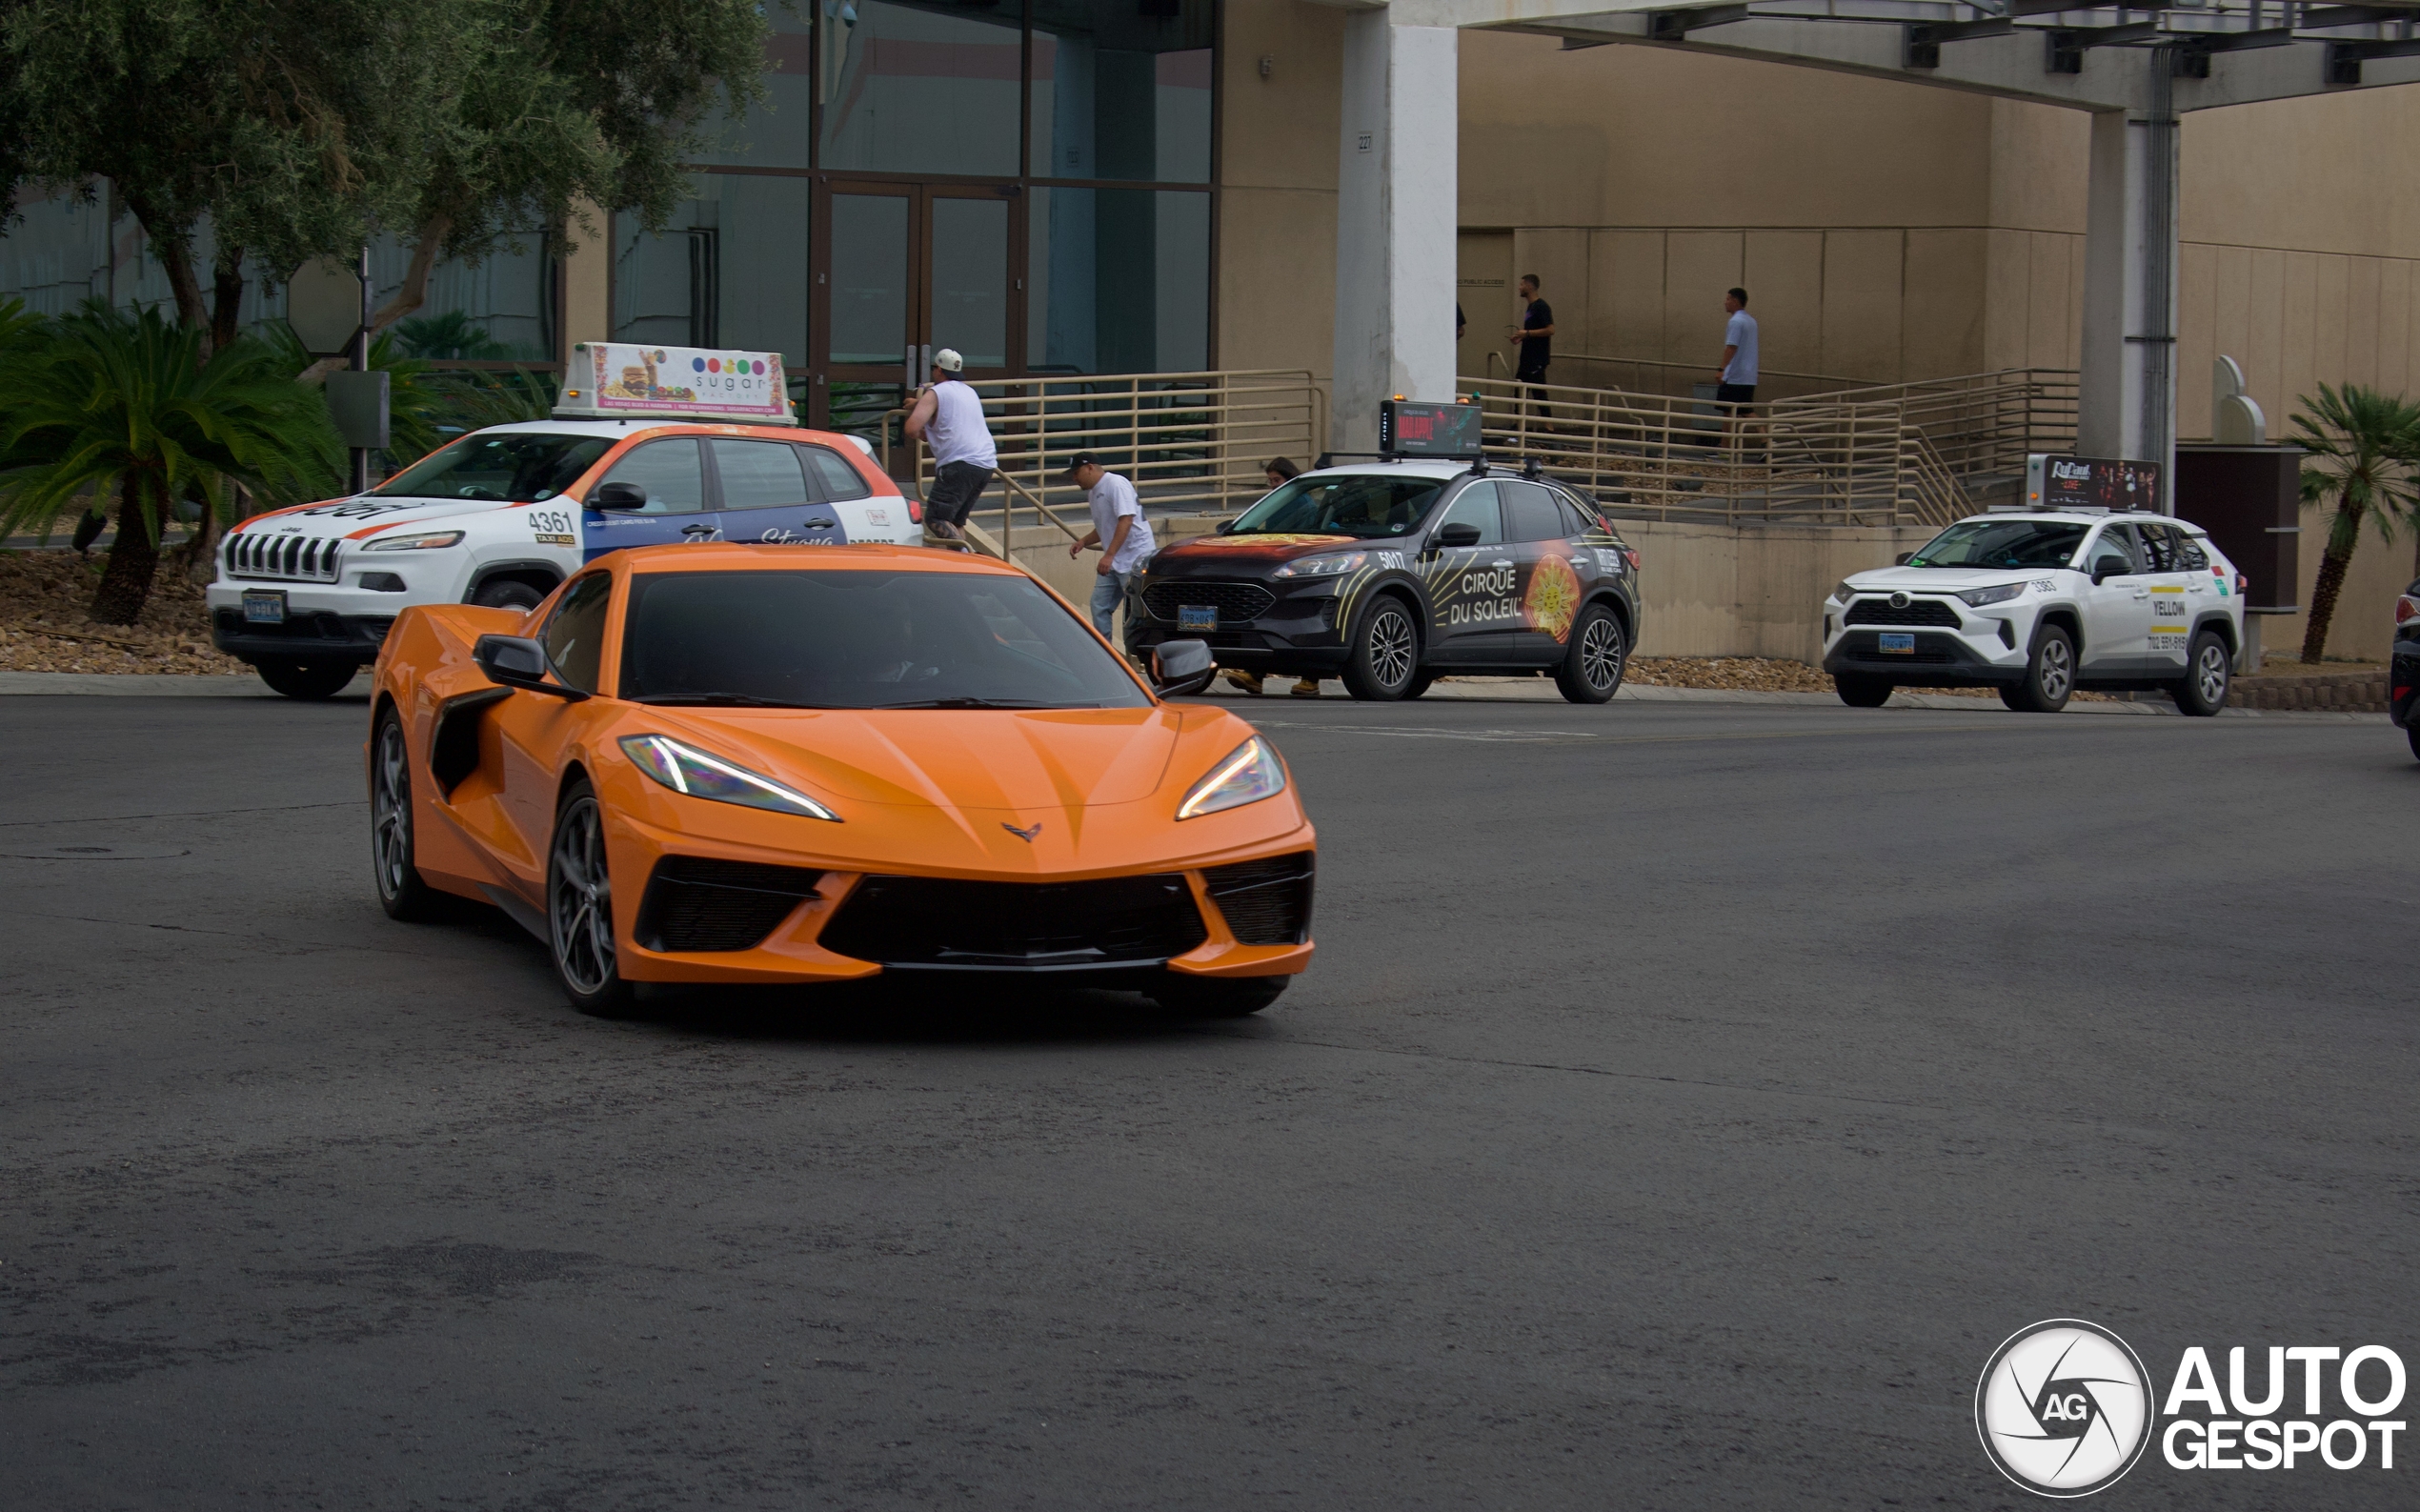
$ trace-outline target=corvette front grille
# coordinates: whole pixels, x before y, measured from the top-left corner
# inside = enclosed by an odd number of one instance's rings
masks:
[[[729,952],[754,949],[804,900],[816,897],[822,874],[815,870],[671,855],[657,863],[642,900],[635,936],[646,949],[666,952]]]
[[[335,581],[338,575],[339,538],[243,533],[230,536],[224,549],[224,560],[230,575],[240,578],[308,581]]]
[[[998,970],[1072,970],[1119,964],[1154,964],[1195,948],[1207,940],[1206,929],[1183,876],[1172,873],[1060,883],[1029,884],[871,875],[857,885],[820,934],[819,943],[837,954],[897,966]]]
[[[1208,892],[1239,942],[1258,945],[1301,944],[1307,939],[1312,907],[1315,863],[1314,853],[1304,852],[1208,869],[1204,874]]]

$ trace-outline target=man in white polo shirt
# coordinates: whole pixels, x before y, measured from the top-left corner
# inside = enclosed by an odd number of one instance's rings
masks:
[[[1064,479],[1086,490],[1094,528],[1070,547],[1071,558],[1098,545],[1102,551],[1089,610],[1094,624],[1104,638],[1112,637],[1115,615],[1127,602],[1135,576],[1155,550],[1152,530],[1129,479],[1104,470],[1091,453],[1079,454],[1065,472]],[[1123,646],[1132,655],[1136,615],[1128,613]]]
[[[964,363],[958,352],[944,347],[932,355],[931,383],[920,392],[903,425],[907,437],[926,439],[933,452],[937,474],[924,504],[927,533],[947,539],[963,539],[962,524],[993,476],[998,465],[995,444],[982,413],[980,396],[958,377]]]

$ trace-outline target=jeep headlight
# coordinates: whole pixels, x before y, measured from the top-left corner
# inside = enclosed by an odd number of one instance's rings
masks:
[[[2028,584],[2020,583],[1959,592],[1955,595],[1971,608],[1979,608],[2014,599],[2026,592]]]
[[[1242,806],[1271,797],[1285,790],[1286,779],[1284,767],[1272,747],[1257,735],[1227,755],[1185,796],[1175,816],[1180,820]]]
[[[373,552],[442,549],[459,544],[465,537],[464,531],[456,531],[420,534],[374,539],[365,543],[361,550]]]
[[[837,822],[840,816],[814,799],[762,776],[674,738],[658,735],[643,735],[620,738],[619,747],[638,768],[659,783],[685,796]]]
[[[1315,577],[1340,575],[1364,565],[1367,554],[1357,552],[1344,554],[1307,557],[1278,567],[1273,575],[1281,578],[1303,576]]]

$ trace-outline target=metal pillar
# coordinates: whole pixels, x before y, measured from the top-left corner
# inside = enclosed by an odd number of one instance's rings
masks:
[[[2172,49],[2146,50],[2145,109],[2095,113],[2092,119],[2076,448],[2080,454],[2161,462],[2163,512],[2173,514],[2177,223],[2176,118],[2172,99]]]
[[[1349,13],[1345,24],[1336,292],[1333,406],[1329,445],[1341,450],[1366,450],[1376,444],[1379,404],[1392,395],[1444,400],[1455,393],[1453,319],[1458,220],[1458,42],[1453,28],[1396,25],[1385,9]]]
[[[360,283],[360,322],[351,345],[350,359],[353,372],[370,373],[370,326],[373,317],[372,274],[370,251],[365,243],[358,255],[357,273]],[[351,454],[351,483],[353,494],[366,493],[371,485],[371,450],[353,447]]]

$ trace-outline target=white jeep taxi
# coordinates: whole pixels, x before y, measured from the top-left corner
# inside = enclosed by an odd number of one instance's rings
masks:
[[[2057,712],[2076,689],[2165,691],[2187,715],[2214,716],[2226,703],[2233,662],[2243,642],[2245,580],[2198,526],[2168,516],[2091,508],[1996,511],[1961,520],[1893,567],[1854,574],[1836,587],[1825,608],[1825,665],[1845,703],[1878,707],[1900,686],[1991,686],[2014,711]]]
[[[554,419],[492,427],[461,436],[366,494],[250,517],[226,535],[207,596],[215,644],[252,665],[275,691],[299,698],[327,698],[375,658],[387,630],[404,606],[466,602],[494,607],[531,608],[589,559],[628,547],[716,540],[835,544],[853,542],[922,543],[920,511],[876,464],[859,437],[801,430],[794,421],[778,354],[597,344],[579,345]]]

